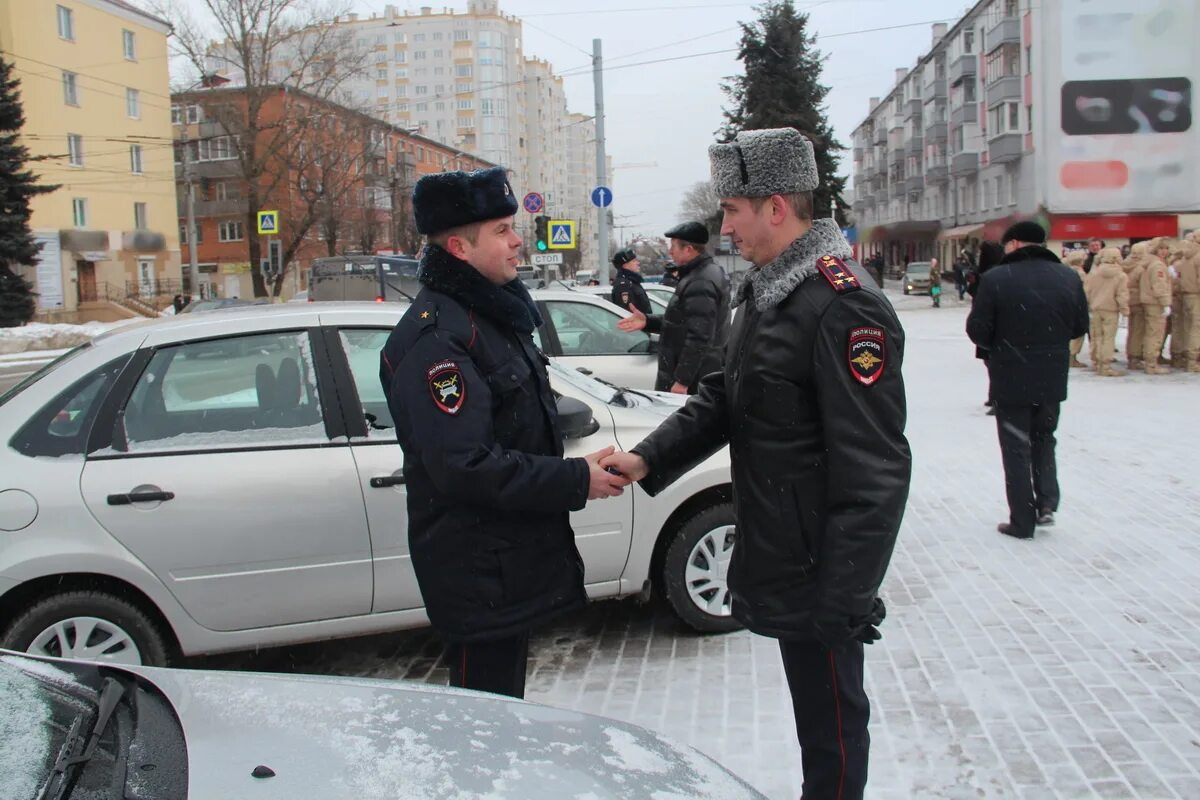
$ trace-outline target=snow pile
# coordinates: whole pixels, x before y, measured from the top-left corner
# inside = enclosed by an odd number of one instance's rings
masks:
[[[68,324],[30,323],[20,327],[0,328],[0,354],[8,354],[32,351],[65,349],[81,344],[108,330],[136,320],[132,319],[109,323],[91,322],[78,325]]]

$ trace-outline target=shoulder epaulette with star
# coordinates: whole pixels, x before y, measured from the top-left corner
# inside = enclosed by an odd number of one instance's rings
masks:
[[[862,287],[857,277],[852,273],[847,265],[840,258],[830,255],[820,257],[816,261],[816,266],[820,272],[830,284],[836,292],[843,293],[858,290]]]

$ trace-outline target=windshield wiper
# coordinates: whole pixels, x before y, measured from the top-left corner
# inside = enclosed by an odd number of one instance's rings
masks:
[[[80,714],[74,720],[44,788],[38,796],[38,800],[66,800],[73,790],[83,766],[93,757],[102,735],[125,692],[125,687],[116,679],[108,677],[104,682],[97,705],[95,720],[86,736],[81,734],[86,714]]]
[[[632,394],[640,396],[652,401],[655,399],[653,397],[643,392],[626,387],[619,386],[595,375],[590,375],[592,379],[618,391],[618,396],[622,396],[626,394]]]

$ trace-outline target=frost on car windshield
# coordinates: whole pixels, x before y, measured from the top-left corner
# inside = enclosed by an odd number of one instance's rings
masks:
[[[308,334],[302,331],[282,331],[187,343],[158,350],[144,370],[125,405],[122,420],[127,452],[312,443],[327,440]]]

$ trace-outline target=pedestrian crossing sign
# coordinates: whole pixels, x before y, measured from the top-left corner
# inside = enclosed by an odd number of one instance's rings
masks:
[[[553,220],[549,221],[550,235],[548,245],[549,249],[576,249],[576,223],[572,220]]]
[[[277,210],[269,210],[267,211],[259,211],[257,214],[257,228],[259,234],[279,234],[279,214]]]

